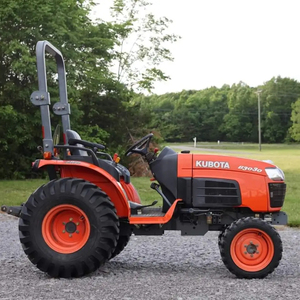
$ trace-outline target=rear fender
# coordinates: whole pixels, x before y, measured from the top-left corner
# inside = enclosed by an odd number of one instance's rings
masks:
[[[136,203],[141,204],[141,201],[138,193],[134,186],[133,187],[132,183],[127,183],[123,181],[125,180],[121,180],[120,182],[128,197],[128,201],[129,200]]]
[[[128,218],[130,215],[130,208],[128,202],[128,197],[124,189],[121,184],[106,171],[92,164],[84,162],[78,161],[51,160],[50,160],[38,160],[33,164],[35,169],[43,169],[48,166],[54,166],[57,172],[59,171],[61,178],[71,177],[74,178],[80,178],[95,184],[105,192],[109,196],[111,200],[114,204],[116,208],[118,216]]]

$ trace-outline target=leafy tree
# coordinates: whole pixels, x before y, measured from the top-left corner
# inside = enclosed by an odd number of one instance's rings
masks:
[[[228,92],[228,106],[229,112],[224,118],[224,125],[222,130],[226,135],[227,141],[257,141],[257,98],[252,88],[241,81],[238,85],[234,84]]]
[[[39,0],[26,1],[20,0],[1,0],[0,5],[0,26],[1,30],[0,45],[0,78],[1,132],[1,154],[0,161],[1,165],[0,178],[29,176],[30,162],[37,157],[36,146],[41,143],[40,118],[39,110],[32,106],[29,99],[31,93],[37,89],[35,46],[38,40],[47,40],[60,48],[65,57],[68,76],[68,93],[72,107],[74,124],[79,124],[82,114],[77,108],[80,103],[84,102],[88,104],[88,99],[83,99],[85,87],[87,86],[96,94],[107,89],[108,85],[115,85],[108,70],[110,62],[113,58],[110,52],[114,45],[114,38],[108,25],[104,24],[93,25],[89,18],[90,2],[79,0],[67,0],[63,1],[55,0],[46,2]],[[48,65],[49,72],[48,77],[48,85],[52,100],[56,101],[58,94],[57,85],[54,74],[56,73],[54,61],[49,60]],[[86,129],[81,126],[82,132]]]
[[[293,123],[293,124],[290,129],[290,134],[293,139],[298,142],[300,141],[300,99],[299,99],[293,104],[292,105],[292,113],[291,120]]]
[[[149,91],[153,90],[154,82],[170,79],[159,67],[162,62],[167,61],[172,61],[173,59],[170,51],[167,47],[168,44],[176,41],[179,37],[168,32],[168,28],[172,21],[166,17],[156,18],[149,10],[151,2],[144,0],[114,0],[111,9],[111,14],[113,18],[112,24],[117,38],[117,46],[114,53],[117,61],[117,80],[124,83],[131,89],[140,91],[145,90]]]
[[[278,143],[284,142],[288,135],[288,131],[291,125],[292,125],[291,120],[292,105],[300,96],[300,83],[295,80],[288,78],[283,78],[279,77],[273,78],[267,82],[261,87],[263,91],[261,96],[262,102],[262,127],[263,141],[273,143],[275,142]]]

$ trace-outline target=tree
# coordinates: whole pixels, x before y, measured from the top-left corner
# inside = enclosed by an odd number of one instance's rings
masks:
[[[263,141],[273,143],[280,143],[285,141],[288,136],[288,131],[292,124],[291,119],[292,106],[300,96],[300,83],[293,79],[287,78],[281,78],[280,76],[274,77],[263,85],[261,88],[263,91],[261,96],[262,102],[262,127]]]
[[[73,124],[79,124],[83,114],[76,108],[83,103],[89,105],[88,99],[83,98],[85,92],[88,87],[92,93],[97,94],[107,90],[109,85],[114,90],[115,81],[109,70],[110,63],[113,58],[111,51],[115,44],[114,37],[108,24],[98,24],[94,25],[88,17],[91,3],[83,0],[55,0],[48,2],[37,0],[28,1],[18,0],[1,0],[0,5],[0,26],[1,30],[0,45],[0,75],[1,137],[0,177],[4,178],[29,176],[31,161],[37,157],[36,146],[41,143],[40,118],[39,110],[32,106],[29,99],[31,93],[37,89],[36,61],[35,56],[35,46],[38,40],[48,40],[61,50],[66,61],[69,100],[72,104]],[[48,67],[48,85],[52,101],[58,100],[58,89],[54,74],[56,73],[54,61],[50,60],[46,63]],[[76,125],[84,132],[88,132],[85,127]]]
[[[291,120],[293,123],[289,131],[291,136],[295,141],[299,142],[300,140],[300,98],[293,104],[292,105],[292,111]]]
[[[234,84],[228,91],[227,97],[228,113],[224,117],[224,123],[221,129],[222,132],[226,134],[226,140],[235,142],[244,141],[257,141],[257,100],[255,95],[253,89],[241,81],[239,84]]]
[[[163,61],[172,61],[173,59],[170,51],[167,47],[167,44],[175,42],[180,36],[168,33],[168,28],[172,21],[166,17],[156,18],[153,14],[148,12],[152,3],[146,0],[114,0],[111,9],[111,14],[113,18],[112,24],[117,38],[117,45],[114,52],[117,63],[117,80],[124,83],[131,89],[139,91],[145,90],[149,91],[153,90],[154,82],[170,79],[159,67]]]

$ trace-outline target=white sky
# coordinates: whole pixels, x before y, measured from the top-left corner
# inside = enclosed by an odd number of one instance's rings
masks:
[[[173,33],[180,35],[182,39],[169,47],[175,60],[171,62],[164,63],[161,67],[171,78],[168,82],[156,83],[155,93],[160,94],[168,92],[178,92],[184,89],[193,89],[197,90],[213,86],[221,87],[225,83],[230,85],[242,81],[251,86],[262,84],[275,76],[289,77],[300,81],[300,0],[171,0],[153,0],[153,11],[156,16],[166,16],[174,21],[170,28]],[[104,7],[113,2],[110,0],[98,0],[101,4],[94,13],[105,20],[107,12]]]

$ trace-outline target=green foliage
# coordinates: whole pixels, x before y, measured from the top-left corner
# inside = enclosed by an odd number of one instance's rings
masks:
[[[114,4],[111,8],[111,14],[114,20],[112,23],[117,39],[115,50],[114,54],[118,64],[117,73],[117,77],[118,81],[123,82],[132,89],[141,91],[144,90],[151,91],[154,87],[154,82],[166,80],[170,78],[158,67],[163,61],[172,61],[173,59],[170,51],[167,47],[168,44],[173,43],[179,38],[179,36],[169,33],[168,28],[172,21],[165,17],[157,18],[150,12],[151,2],[144,0],[113,0]]]
[[[257,98],[252,88],[242,82],[236,85],[234,84],[228,91],[227,97],[227,101],[229,112],[225,115],[224,120],[224,125],[220,130],[226,134],[226,140],[231,141],[255,141],[257,137]]]
[[[3,0],[0,3],[0,66],[0,178],[22,178],[31,176],[30,169],[31,162],[39,156],[36,146],[41,144],[40,113],[29,101],[30,94],[37,89],[35,46],[38,40],[48,40],[61,50],[65,58],[67,71],[68,95],[72,110],[71,125],[85,139],[105,144],[110,154],[116,151],[121,155],[136,137],[140,137],[152,130],[167,141],[191,141],[194,136],[199,141],[230,141],[257,142],[257,100],[256,89],[248,86],[242,82],[231,86],[225,85],[221,88],[212,87],[199,91],[192,90],[162,95],[143,96],[135,91],[151,91],[155,81],[169,79],[160,67],[161,62],[173,60],[167,45],[176,41],[179,37],[167,31],[171,21],[165,17],[157,18],[151,12],[151,3],[146,0],[114,0],[111,11],[113,18],[113,22],[91,22],[89,15],[93,2],[88,0],[43,1]],[[261,86],[262,136],[264,142],[275,143],[293,140],[300,141],[300,126],[299,113],[300,83],[293,79],[277,77],[272,79]],[[47,70],[48,86],[52,102],[58,101],[58,88],[56,78],[56,67],[53,59],[47,59]],[[55,126],[58,122],[57,117],[51,121]],[[118,68],[113,72],[115,63]]]
[[[258,97],[256,93],[257,88],[248,87],[245,83],[241,82],[231,86],[225,85],[221,88],[213,87],[198,91],[183,91],[179,93],[170,93],[162,95],[142,96],[138,96],[135,101],[140,103],[142,109],[151,113],[151,119],[147,126],[150,128],[154,128],[160,131],[165,140],[171,142],[181,142],[192,141],[192,137],[197,137],[197,141],[209,141],[258,142]],[[300,97],[300,83],[292,79],[278,77],[272,79],[258,88],[262,90],[261,99],[261,109],[262,133],[263,141],[269,143],[278,143],[289,141],[293,138],[298,141],[296,136],[299,130],[297,123],[298,113],[295,105],[292,120],[294,123],[292,131],[288,131],[292,124],[290,120],[292,109],[291,105]]]
[[[291,136],[295,141],[299,142],[300,140],[300,99],[299,99],[294,103],[292,105],[292,113],[291,120],[293,123],[292,127],[290,128],[290,132]]]
[[[108,25],[103,24],[93,25],[89,18],[90,2],[73,0],[44,2],[39,0],[29,1],[15,0],[17,1],[3,0],[0,4],[0,26],[1,30],[0,47],[0,85],[1,125],[1,159],[0,178],[5,178],[29,176],[31,161],[37,157],[36,145],[41,144],[41,126],[39,110],[31,105],[29,100],[30,94],[37,89],[35,46],[38,40],[47,40],[60,48],[65,57],[68,77],[68,93],[75,117],[74,122],[78,124],[83,115],[79,112],[77,103],[81,103],[82,95],[85,86],[89,86],[97,79],[99,87],[105,85],[113,77],[108,70],[110,62],[113,58],[110,51],[114,45],[113,35]],[[52,101],[58,101],[58,89],[55,75],[56,71],[54,61],[50,59],[47,63],[48,69],[48,86]],[[93,78],[92,73],[101,73],[101,77]],[[99,91],[93,86],[94,94]],[[100,54],[103,59],[99,60]]]
[[[270,81],[266,82],[262,88],[262,112],[263,116],[262,121],[262,127],[263,139],[264,141],[273,143],[276,142],[284,142],[288,135],[288,131],[292,124],[291,119],[292,106],[300,96],[300,84],[295,80],[289,78],[273,77]]]
[[[107,145],[108,151],[117,149],[122,153],[128,142],[129,133],[135,134],[133,127],[145,128],[146,114],[135,105],[131,105],[133,94],[133,80],[138,81],[138,86],[151,89],[155,80],[162,80],[167,78],[158,67],[161,61],[171,59],[171,53],[162,43],[175,40],[175,36],[166,34],[170,20],[165,18],[157,19],[152,14],[141,15],[141,11],[150,4],[145,1],[131,0],[115,1],[112,10],[115,18],[111,23],[100,21],[92,22],[88,16],[94,4],[91,0],[40,1],[2,0],[0,4],[0,26],[1,30],[0,45],[0,143],[1,157],[0,178],[21,178],[30,176],[30,162],[39,157],[36,146],[41,144],[40,117],[39,109],[33,107],[29,100],[30,94],[38,88],[37,83],[35,47],[38,40],[47,40],[60,49],[65,59],[67,77],[69,102],[71,103],[71,125],[84,139],[96,141]],[[52,102],[58,101],[58,87],[56,79],[56,65],[52,58],[47,60],[47,70],[48,86]],[[121,43],[126,44],[133,34],[138,33],[139,30],[143,30],[131,51],[120,50]],[[145,59],[149,63],[144,71],[138,72],[133,64]],[[120,65],[119,72],[110,71],[117,60]],[[55,125],[59,122],[56,116],[51,122]],[[150,44],[145,43],[145,37],[152,39]],[[131,80],[121,80],[126,77]]]

